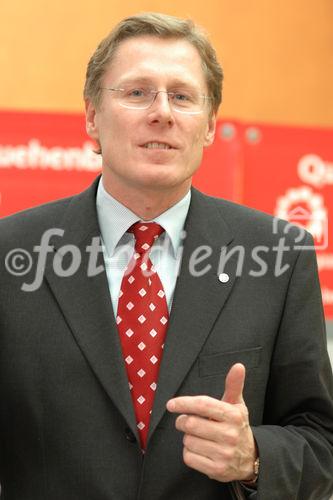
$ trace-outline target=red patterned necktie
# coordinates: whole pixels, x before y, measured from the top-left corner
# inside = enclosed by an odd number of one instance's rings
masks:
[[[155,392],[157,387],[158,374],[164,345],[164,341],[169,318],[164,289],[159,277],[155,270],[149,257],[150,250],[154,242],[165,229],[155,223],[148,223],[136,222],[128,231],[134,233],[135,239],[135,251],[125,271],[121,284],[116,322],[117,322],[123,354],[141,442],[142,450],[146,448],[147,437]]]

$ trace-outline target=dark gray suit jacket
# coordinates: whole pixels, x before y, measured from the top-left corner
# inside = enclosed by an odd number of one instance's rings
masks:
[[[165,404],[172,396],[204,394],[219,398],[223,395],[225,375],[234,362],[243,362],[247,369],[245,397],[261,458],[261,468],[257,491],[250,497],[262,500],[326,500],[333,488],[333,427],[332,376],[325,344],[324,322],[314,252],[294,248],[299,231],[280,222],[276,229],[270,216],[232,203],[207,197],[194,190],[186,225],[187,232],[181,272],[177,282],[150,429],[148,446],[144,459],[139,449],[134,415],[105,272],[87,278],[88,257],[87,246],[100,234],[95,207],[96,183],[80,195],[16,214],[0,221],[1,257],[0,311],[0,448],[2,496],[5,500],[205,500],[233,498],[232,485],[217,482],[185,466],[182,459],[182,435],[174,427],[175,417],[166,411]],[[48,253],[41,286],[34,292],[21,291],[22,283],[33,283],[38,265],[38,246],[45,231],[52,228],[64,229],[64,236],[52,235]],[[8,251],[20,247],[32,255],[31,272],[21,277],[10,274]],[[73,276],[61,277],[54,270],[55,261],[63,269],[71,265],[71,248],[64,245],[77,245],[82,257],[80,268]],[[273,275],[281,239],[290,249],[283,254],[282,265],[288,267],[277,277]],[[222,248],[226,248],[228,257],[223,270],[217,268]],[[218,280],[218,272],[225,272],[231,278],[225,283]],[[262,277],[255,276],[264,266],[263,259],[268,268]],[[193,263],[198,277],[188,271]],[[256,254],[251,251],[258,245],[262,246]],[[16,269],[24,263],[16,260]],[[301,242],[308,244],[308,234]]]

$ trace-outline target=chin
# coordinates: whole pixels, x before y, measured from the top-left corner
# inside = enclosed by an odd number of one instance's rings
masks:
[[[153,182],[162,183],[167,182],[165,183],[171,182],[176,179],[175,168],[169,165],[158,165],[150,165],[142,169],[141,174],[141,179],[145,182]]]

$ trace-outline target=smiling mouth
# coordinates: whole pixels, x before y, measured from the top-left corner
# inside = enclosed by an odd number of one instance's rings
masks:
[[[149,142],[147,143],[142,145],[141,147],[148,149],[166,149],[164,150],[174,149],[172,146],[166,143],[156,142]]]

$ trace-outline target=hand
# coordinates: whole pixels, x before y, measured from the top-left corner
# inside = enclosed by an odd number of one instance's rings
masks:
[[[248,411],[243,398],[243,391],[245,379],[245,366],[238,363],[232,366],[226,377],[224,394],[221,401],[208,396],[185,396],[172,399],[167,402],[167,409],[174,413],[181,413],[176,420],[176,428],[184,433],[183,444],[183,458],[186,465],[205,474],[210,478],[223,482],[238,480],[251,481],[254,476],[253,465],[256,458],[256,445],[249,422]]]

